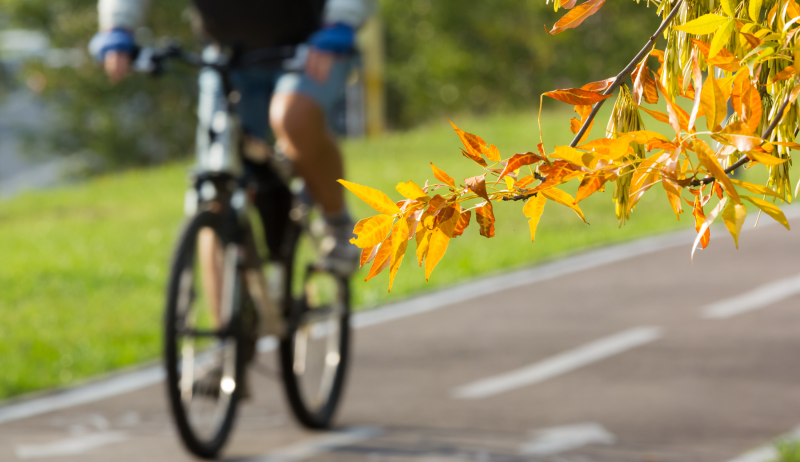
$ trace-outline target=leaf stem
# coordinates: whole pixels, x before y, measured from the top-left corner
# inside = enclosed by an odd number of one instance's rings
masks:
[[[787,98],[781,106],[776,114],[776,116],[768,127],[763,133],[761,137],[766,141],[770,136],[779,123],[782,118],[786,108],[791,100],[791,95],[788,95]],[[724,170],[725,174],[729,174],[745,164],[749,163],[752,160],[745,154],[733,164]],[[716,178],[712,176],[701,179],[696,179],[691,182],[690,186],[701,186],[712,182],[716,180]]]
[[[684,0],[678,0],[655,33],[651,36],[646,44],[636,56],[617,76],[613,82],[603,94],[608,95],[612,93],[616,88],[620,86],[642,60],[646,58],[651,51],[658,38],[672,21],[679,11],[681,5],[683,4]],[[602,100],[595,104],[595,105],[579,131],[571,143],[569,147],[576,147],[579,142],[583,137],[605,101],[606,100]]]

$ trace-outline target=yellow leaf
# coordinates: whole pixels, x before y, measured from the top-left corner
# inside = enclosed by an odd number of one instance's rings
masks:
[[[541,192],[546,198],[566,206],[574,210],[583,221],[588,224],[585,219],[584,215],[580,208],[576,205],[573,197],[567,193],[563,191],[556,188],[553,188],[541,191]]]
[[[788,229],[791,229],[788,221],[784,214],[779,207],[762,199],[748,196],[741,196],[741,198],[747,200],[757,206],[762,211],[777,221]]]
[[[720,2],[723,10],[729,17],[734,18],[735,18],[735,8],[733,5],[731,0],[721,0]]]
[[[337,181],[348,189],[363,201],[380,213],[391,215],[395,215],[401,212],[399,208],[386,194],[378,190],[368,187],[360,185],[341,179]]]
[[[435,267],[444,255],[457,224],[460,218],[460,206],[457,204],[442,211],[438,225],[434,228],[431,234],[428,251],[425,260],[425,266],[426,280],[428,280]]]
[[[757,194],[762,194],[772,196],[777,198],[784,199],[782,197],[771,189],[765,186],[758,185],[733,178],[729,180],[735,185]]]
[[[701,92],[701,98],[700,103],[706,118],[707,125],[710,131],[718,131],[721,129],[720,125],[727,115],[727,102],[723,91],[714,77],[713,72],[710,72]]]
[[[407,220],[404,218],[400,218],[395,224],[392,230],[392,250],[390,268],[390,275],[388,292],[390,292],[393,284],[393,281],[399,268],[405,253],[408,246],[409,228]]]
[[[727,194],[738,204],[742,204],[738,194],[726,173],[718,162],[712,149],[703,141],[699,139],[695,139],[693,145],[702,166],[706,168],[724,187]]]
[[[762,5],[762,0],[749,0],[749,15],[751,19],[755,22],[759,22],[759,17]]]
[[[434,176],[439,180],[453,188],[455,187],[454,179],[442,170],[437,167],[431,162],[431,167],[433,171]]]
[[[408,199],[415,200],[425,201],[426,202],[430,200],[429,196],[424,192],[424,190],[412,181],[408,181],[407,183],[400,182],[396,187],[396,190],[402,195]]]
[[[786,158],[782,159],[768,154],[753,150],[746,153],[746,155],[757,162],[770,166],[778,165],[788,161],[790,159]]]
[[[715,32],[718,28],[729,20],[728,18],[715,14],[707,14],[680,26],[675,26],[673,29],[695,35],[707,35]]]
[[[375,246],[381,243],[387,235],[391,229],[393,218],[392,216],[382,214],[360,220],[355,226],[353,232],[358,238],[353,238],[349,241],[362,249]]]
[[[528,200],[523,208],[523,212],[529,219],[529,224],[531,235],[531,242],[535,241],[536,230],[542,214],[547,199],[543,194],[539,194],[532,197]]]
[[[732,33],[735,28],[735,20],[730,20],[723,26],[719,28],[712,39],[711,46],[709,53],[709,59],[714,58],[725,46],[728,42]]]
[[[568,146],[556,146],[554,154],[549,156],[556,159],[561,159],[576,165],[591,168],[592,165],[596,163],[593,155]]]
[[[734,239],[737,250],[738,248],[738,237],[746,216],[746,208],[741,204],[736,204],[730,201],[725,207],[722,213],[722,217],[726,227],[729,231]]]

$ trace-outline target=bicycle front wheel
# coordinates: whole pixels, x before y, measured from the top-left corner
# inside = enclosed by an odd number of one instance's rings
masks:
[[[221,215],[209,212],[202,212],[189,220],[178,243],[169,281],[165,323],[164,348],[167,377],[166,385],[173,417],[184,445],[195,455],[205,458],[214,458],[224,445],[232,429],[240,393],[244,365],[239,316],[242,299],[242,285],[238,267],[238,246],[226,236]]]
[[[305,426],[316,430],[330,427],[344,388],[345,373],[347,369],[350,343],[350,297],[348,280],[315,267],[311,240],[308,235],[297,233],[290,273],[292,281],[287,284],[292,295],[287,318],[287,335],[280,343],[280,357],[282,368],[282,375],[288,400],[295,416]]]

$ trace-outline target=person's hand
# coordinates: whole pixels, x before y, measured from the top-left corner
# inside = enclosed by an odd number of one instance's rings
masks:
[[[104,67],[107,75],[112,83],[117,83],[126,77],[130,73],[131,65],[131,57],[129,53],[121,51],[108,51],[105,56],[104,63]]]
[[[338,55],[343,55],[349,53],[353,50],[355,42],[355,32],[354,28],[348,25],[339,23],[329,25],[313,34],[309,40],[311,46],[306,63],[306,74],[313,79],[319,82],[326,82],[334,62]]]
[[[112,83],[116,83],[123,79],[130,73],[132,57],[136,49],[136,45],[132,34],[126,30],[120,29],[114,29],[106,31],[101,31],[94,36],[89,45],[89,50],[96,60],[103,63],[104,68]]]

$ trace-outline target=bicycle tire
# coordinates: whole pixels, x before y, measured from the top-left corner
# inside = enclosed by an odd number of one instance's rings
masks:
[[[184,446],[192,453],[201,458],[210,459],[216,457],[227,441],[232,430],[240,397],[241,387],[236,387],[229,395],[218,428],[207,439],[200,436],[190,421],[186,404],[182,397],[181,382],[182,351],[179,342],[180,315],[179,310],[180,297],[185,294],[185,277],[187,265],[193,264],[194,252],[200,230],[204,228],[210,228],[222,236],[223,217],[215,213],[204,211],[188,219],[185,225],[175,250],[169,279],[164,324],[164,355],[166,370],[166,388],[172,416]],[[230,335],[233,339],[235,355],[233,377],[236,385],[242,383],[244,365],[240,313],[243,291],[241,277],[237,267],[234,286],[231,317],[228,325]],[[191,303],[195,302],[195,293],[192,288],[189,293]]]
[[[315,408],[310,405],[302,390],[301,379],[295,372],[296,337],[301,324],[304,303],[303,298],[292,294],[297,261],[298,245],[304,230],[294,223],[288,237],[288,255],[284,255],[288,275],[284,289],[287,326],[287,333],[281,341],[279,351],[282,378],[286,396],[295,417],[304,426],[311,429],[330,429],[343,392],[346,373],[349,362],[350,340],[350,296],[349,281],[345,278],[337,277],[342,292],[343,312],[338,322],[338,354],[339,358],[328,393],[323,403]]]

